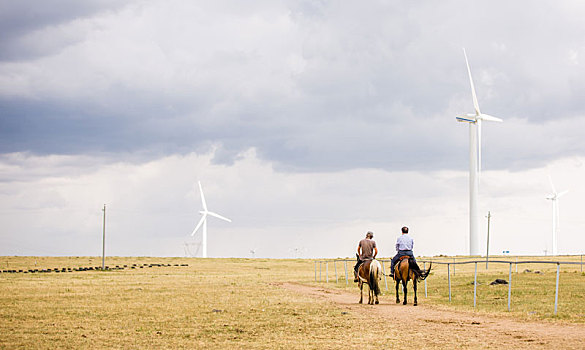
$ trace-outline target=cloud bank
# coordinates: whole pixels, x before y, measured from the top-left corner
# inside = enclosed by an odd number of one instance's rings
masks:
[[[537,166],[561,156],[582,155],[585,148],[573,125],[585,123],[580,93],[585,86],[582,65],[584,28],[581,23],[584,7],[573,1],[530,6],[528,2],[479,4],[447,2],[437,6],[429,2],[405,5],[386,1],[365,6],[351,3],[253,2],[244,7],[235,1],[214,4],[167,1],[129,2],[122,6],[107,2],[63,2],[69,10],[58,13],[51,7],[4,4],[11,19],[4,24],[6,38],[0,42],[0,52],[7,53],[0,62],[1,153],[30,152],[37,154],[140,154],[147,160],[170,154],[207,153],[216,146],[215,162],[229,164],[248,148],[255,148],[259,157],[275,163],[282,171],[323,171],[370,167],[391,170],[465,169],[461,161],[467,149],[466,132],[454,124],[454,115],[471,111],[471,100],[461,48],[466,46],[475,77],[481,107],[489,113],[504,118],[509,126],[486,127],[486,161],[495,168]],[[550,133],[550,144],[540,147],[534,142],[507,141],[508,133],[521,134],[531,141]],[[491,137],[503,142],[488,142]]]
[[[453,254],[466,252],[468,140],[467,126],[456,122],[454,116],[473,111],[462,46],[467,50],[482,111],[505,120],[502,124],[485,124],[483,138],[482,211],[493,213],[494,247],[522,253],[542,253],[547,247],[549,209],[545,200],[548,172],[572,190],[561,205],[561,252],[577,252],[583,245],[579,233],[584,224],[574,211],[582,197],[581,164],[585,156],[585,108],[581,96],[584,89],[585,6],[577,1],[464,3],[453,1],[408,3],[385,1],[367,3],[315,1],[188,2],[180,1],[59,1],[47,3],[0,1],[0,214],[4,227],[0,232],[0,254],[99,254],[101,232],[101,207],[107,203],[112,255],[182,255],[192,241],[188,234],[198,220],[199,200],[196,182],[201,179],[211,202],[235,223],[210,222],[210,256],[248,256],[251,248],[261,256],[352,256],[355,243],[370,228],[390,255],[397,230],[404,225],[413,226],[419,254]]]

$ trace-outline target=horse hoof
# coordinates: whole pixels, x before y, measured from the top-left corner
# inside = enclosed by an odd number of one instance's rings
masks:
[[[407,304],[406,300],[404,303],[403,301],[403,305],[407,305]]]
[[[379,301],[375,301],[375,304],[379,304]]]
[[[400,302],[400,300],[397,299],[396,302],[398,305]]]
[[[417,306],[419,304],[415,303],[414,302],[413,306]]]
[[[359,303],[362,304],[363,303],[360,299]]]

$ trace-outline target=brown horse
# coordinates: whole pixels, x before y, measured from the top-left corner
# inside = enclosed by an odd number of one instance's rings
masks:
[[[359,303],[363,303],[363,285],[367,283],[369,290],[368,297],[369,295],[368,304],[372,305],[374,304],[379,304],[378,296],[381,292],[380,293],[379,281],[382,275],[382,269],[381,265],[378,261],[374,259],[375,260],[368,260],[362,263],[359,268],[358,273],[358,285],[360,289],[360,298]]]
[[[407,285],[409,280],[413,280],[414,298],[414,306],[417,306],[417,283],[419,280],[423,280],[427,278],[430,272],[432,266],[432,262],[427,271],[421,270],[416,263],[409,258],[409,256],[402,256],[400,260],[396,265],[394,269],[394,279],[396,282],[396,303],[400,303],[399,294],[399,285],[401,281],[403,286],[404,298],[403,305],[407,305]]]

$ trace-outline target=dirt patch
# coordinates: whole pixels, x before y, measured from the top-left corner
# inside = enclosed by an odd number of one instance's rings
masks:
[[[394,298],[387,296],[380,298],[380,304],[372,306],[358,304],[359,292],[356,287],[356,293],[351,293],[295,283],[280,283],[282,288],[313,297],[319,300],[334,303],[353,313],[367,312],[379,319],[380,325],[400,337],[402,331],[398,325],[408,322],[408,328],[415,331],[417,347],[430,348],[466,348],[471,349],[498,348],[531,349],[548,349],[552,348],[567,349],[585,349],[585,327],[581,325],[562,323],[523,321],[468,312],[445,310],[422,304],[415,307],[410,304],[406,306],[394,303]]]

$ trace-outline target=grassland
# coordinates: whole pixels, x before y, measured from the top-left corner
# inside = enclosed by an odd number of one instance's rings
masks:
[[[291,292],[280,287],[279,283],[292,281],[310,285],[317,285],[333,290],[347,290],[357,294],[357,288],[351,282],[346,286],[341,263],[337,282],[330,265],[330,284],[314,282],[314,262],[306,260],[148,258],[109,258],[108,266],[121,265],[162,263],[174,266],[110,271],[84,271],[61,273],[34,273],[0,274],[0,348],[44,349],[49,348],[202,348],[217,349],[230,348],[263,349],[383,348],[399,342],[381,328],[363,328],[369,320],[367,313],[355,312],[331,303],[317,302],[309,296]],[[507,313],[507,286],[490,286],[486,283],[496,278],[508,278],[508,267],[503,265],[480,273],[478,289],[478,312],[557,322],[585,323],[585,276],[578,271],[579,267],[562,268],[559,302],[559,316],[552,316],[556,266],[526,267],[513,275],[512,312]],[[428,298],[424,299],[424,285],[419,288],[419,301],[439,307],[473,310],[473,265],[457,267],[452,280],[452,301],[448,302],[446,266],[438,267],[428,281]],[[31,257],[1,257],[0,269],[24,269],[71,268],[101,265],[101,259],[82,257],[49,258]],[[389,283],[389,292],[382,288],[386,303],[395,292]],[[522,273],[525,268],[542,270],[542,274]]]
[[[551,321],[562,320],[577,323],[585,323],[585,274],[580,265],[560,265],[558,307],[557,315],[554,315],[554,307],[557,265],[541,263],[515,264],[516,261],[551,261],[551,257],[529,257],[511,258],[495,257],[498,261],[506,260],[512,262],[511,309],[508,313],[508,285],[490,285],[495,279],[503,279],[509,282],[510,272],[510,265],[502,263],[489,263],[487,269],[485,263],[477,263],[477,300],[475,309],[473,303],[475,264],[460,264],[448,266],[443,263],[460,262],[471,260],[463,257],[453,258],[434,258],[423,259],[435,261],[431,275],[427,281],[427,298],[425,298],[424,282],[419,284],[419,301],[437,306],[448,307],[452,309],[471,311],[496,315],[507,315],[526,320],[546,320]],[[336,262],[337,273],[337,284],[335,277],[335,267],[332,261],[328,263],[329,284],[337,288],[352,290],[356,288],[353,283],[346,284],[344,263],[340,261]],[[383,295],[395,295],[395,286],[389,277],[387,281],[388,291],[383,279]],[[567,257],[556,257],[553,261],[572,262],[581,262],[579,255]],[[451,301],[449,301],[448,270],[451,276]],[[324,262],[321,268],[321,282],[326,280]],[[317,264],[317,280],[319,280],[319,268]],[[412,300],[412,288],[408,297]],[[389,263],[385,263],[385,267],[389,269]],[[348,269],[352,269],[348,262]]]
[[[330,305],[316,303],[308,297],[291,294],[273,283],[284,281],[312,282],[312,264],[306,261],[285,260],[183,259],[114,258],[107,261],[109,265],[156,263],[189,264],[188,267],[168,267],[113,271],[97,271],[37,274],[1,274],[0,279],[0,348],[194,348],[328,348],[332,341],[349,343],[352,335],[342,329],[347,322],[359,322],[361,316],[343,314]],[[99,265],[99,259],[81,258],[4,258],[2,263],[11,267],[25,269],[32,266],[47,268]]]

